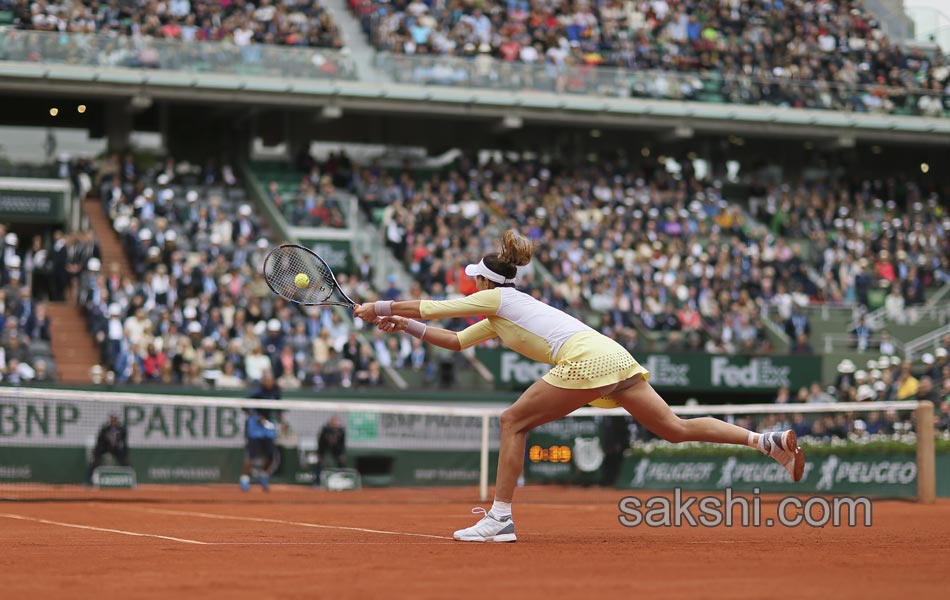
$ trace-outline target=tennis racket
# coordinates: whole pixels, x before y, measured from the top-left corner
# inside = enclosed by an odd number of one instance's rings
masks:
[[[263,275],[268,285],[273,292],[292,302],[306,306],[331,305],[353,308],[356,304],[341,288],[328,264],[319,256],[308,248],[294,244],[283,244],[272,249],[265,258],[263,266]]]

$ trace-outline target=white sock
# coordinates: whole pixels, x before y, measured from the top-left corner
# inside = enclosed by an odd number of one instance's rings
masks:
[[[757,449],[764,454],[769,454],[770,447],[766,449],[767,435],[758,433],[750,433],[748,438],[747,445]]]
[[[511,516],[511,502],[503,502],[495,499],[489,512],[493,518],[499,519]]]
[[[241,475],[240,480],[241,483],[249,483],[250,479],[248,475]]]

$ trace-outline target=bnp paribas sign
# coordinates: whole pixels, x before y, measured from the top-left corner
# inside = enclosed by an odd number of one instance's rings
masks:
[[[650,371],[650,383],[660,389],[692,391],[700,392],[717,390],[772,391],[782,386],[795,388],[809,385],[821,371],[821,358],[812,356],[760,356],[738,355],[720,356],[703,354],[665,353],[636,356],[641,364]],[[497,387],[505,389],[523,389],[535,382],[550,369],[550,365],[534,362],[510,350],[478,348],[477,357],[494,375]]]

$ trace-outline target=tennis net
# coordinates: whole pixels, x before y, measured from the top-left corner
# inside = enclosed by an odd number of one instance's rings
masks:
[[[500,435],[498,418],[504,406],[385,402],[256,400],[4,387],[0,392],[0,499],[95,498],[106,488],[136,487],[137,492],[157,496],[185,490],[208,501],[237,490],[247,454],[246,425],[249,414],[260,414],[274,425],[274,451],[267,459],[255,456],[254,472],[267,474],[277,490],[309,491],[309,486],[477,486],[479,498],[488,499],[488,483],[493,480]],[[582,408],[564,419],[539,427],[527,436],[524,480],[528,483],[600,484],[625,489],[715,489],[732,486],[778,491],[909,496],[932,502],[936,490],[933,405],[928,402],[880,402],[839,404],[679,406],[673,410],[684,417],[713,416],[759,431],[796,428],[809,459],[803,482],[791,484],[776,463],[748,448],[695,443],[669,444],[652,436],[621,410]],[[318,455],[320,434],[335,416],[346,435],[342,460],[332,450]],[[128,453],[106,453],[112,431],[106,427],[113,415],[126,431]],[[936,442],[950,447],[950,433],[941,432]]]

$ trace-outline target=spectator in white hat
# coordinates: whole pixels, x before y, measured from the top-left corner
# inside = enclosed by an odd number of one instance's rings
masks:
[[[851,360],[846,358],[839,362],[837,369],[838,375],[836,379],[835,386],[843,396],[847,396],[854,387],[856,383],[855,376],[856,366]]]
[[[242,204],[238,210],[238,219],[235,224],[236,234],[239,236],[249,240],[254,239],[257,235],[257,229],[251,220],[252,210],[250,206],[246,204]]]
[[[199,218],[199,193],[195,190],[189,190],[186,194],[186,205],[181,208],[178,218],[178,223],[191,223],[196,222]]]
[[[883,381],[876,381],[872,386],[875,393],[875,399],[882,401],[886,401],[893,400],[892,394],[893,390],[893,386],[889,386]]]
[[[859,386],[856,393],[855,399],[860,402],[863,401],[871,401],[875,399],[875,392],[873,388],[869,385],[864,384]]]
[[[3,250],[0,254],[0,266],[2,266],[2,273],[0,273],[0,285],[4,286],[8,285],[10,278],[10,269],[19,269],[21,265],[21,260],[18,253],[18,239],[17,234],[10,232],[5,234]]]
[[[269,241],[265,238],[261,238],[257,240],[255,249],[250,252],[249,263],[251,267],[255,272],[260,273],[263,268],[264,261],[269,250]]]

